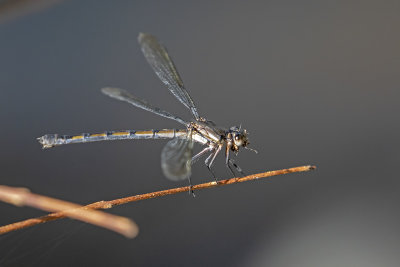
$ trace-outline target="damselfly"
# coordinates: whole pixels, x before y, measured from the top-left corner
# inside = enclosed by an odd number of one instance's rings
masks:
[[[116,88],[103,88],[102,92],[111,97],[128,103],[163,117],[174,120],[184,125],[186,129],[171,129],[138,131],[134,130],[118,131],[107,131],[102,133],[92,134],[85,133],[73,136],[68,135],[48,134],[38,138],[44,149],[66,144],[81,143],[108,140],[139,139],[172,139],[166,144],[161,153],[161,165],[164,175],[172,180],[190,179],[191,173],[191,165],[201,157],[209,154],[204,163],[215,178],[211,168],[216,157],[224,148],[225,154],[225,164],[234,175],[234,168],[243,175],[243,170],[230,158],[230,152],[238,153],[241,147],[257,152],[246,146],[249,144],[247,131],[236,126],[227,129],[217,126],[212,122],[200,116],[191,97],[185,88],[173,62],[166,50],[155,37],[149,34],[140,33],[138,38],[143,54],[159,78],[168,88],[173,95],[185,106],[189,109],[194,119],[189,122],[164,110],[154,106],[122,89]],[[200,152],[193,156],[193,147],[194,141],[204,146]]]

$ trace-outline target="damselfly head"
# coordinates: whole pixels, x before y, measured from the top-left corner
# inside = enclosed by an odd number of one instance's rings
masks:
[[[237,127],[235,126],[230,128],[230,133],[232,137],[232,142],[233,140],[234,146],[231,148],[234,148],[234,150],[238,150],[240,146],[241,147],[246,147],[249,143],[248,138],[248,134],[246,130],[245,129],[241,129],[241,127]]]

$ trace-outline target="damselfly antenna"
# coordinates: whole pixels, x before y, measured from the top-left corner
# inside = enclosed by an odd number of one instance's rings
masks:
[[[257,154],[258,154],[258,151],[254,149],[250,148],[246,146],[244,148],[253,152]]]

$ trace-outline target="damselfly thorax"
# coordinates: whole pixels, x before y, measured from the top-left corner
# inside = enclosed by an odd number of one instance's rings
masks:
[[[164,147],[161,154],[161,166],[166,177],[172,180],[190,179],[191,171],[191,165],[196,162],[199,158],[208,154],[205,164],[212,173],[211,167],[217,155],[224,149],[225,153],[225,163],[234,175],[234,169],[243,174],[241,169],[230,157],[230,152],[238,153],[240,147],[251,149],[247,147],[248,143],[247,131],[238,127],[233,127],[226,129],[219,127],[212,122],[200,117],[194,102],[185,88],[172,60],[164,48],[155,37],[149,34],[140,33],[138,38],[143,54],[157,75],[175,97],[190,110],[194,121],[187,122],[179,117],[157,107],[153,106],[146,101],[137,97],[122,89],[116,88],[103,88],[102,92],[107,95],[118,100],[124,101],[155,114],[174,120],[184,125],[184,129],[140,130],[110,131],[93,134],[86,133],[78,135],[68,135],[48,134],[38,138],[44,149],[66,144],[114,140],[139,139],[171,139]],[[203,149],[193,156],[193,142],[203,145]]]

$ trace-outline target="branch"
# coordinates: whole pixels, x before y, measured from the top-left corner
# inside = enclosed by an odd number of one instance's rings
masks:
[[[306,165],[308,166],[303,166],[291,168],[272,171],[250,175],[244,177],[221,180],[216,183],[215,181],[191,186],[193,187],[188,186],[153,192],[108,201],[101,201],[93,203],[81,208],[86,210],[93,209],[108,209],[118,205],[125,204],[131,202],[148,199],[179,193],[204,189],[244,182],[274,176],[297,172],[304,172],[316,169],[316,166]],[[65,218],[67,214],[64,212],[55,212],[47,215],[18,222],[0,227],[0,234],[7,233],[16,230],[58,219]]]
[[[0,23],[7,22],[17,18],[22,17],[26,15],[40,11],[63,0],[40,0],[36,1],[24,0],[6,0],[4,1],[0,1]]]
[[[32,193],[26,188],[19,188],[0,185],[0,201],[6,202],[18,206],[28,206],[50,212],[56,212],[63,213],[64,216],[79,220],[115,231],[127,237],[132,238],[136,236],[138,232],[138,227],[134,222],[127,218],[109,214],[91,209],[82,209],[81,205],[76,204],[69,202]],[[0,229],[7,229],[7,225]]]

